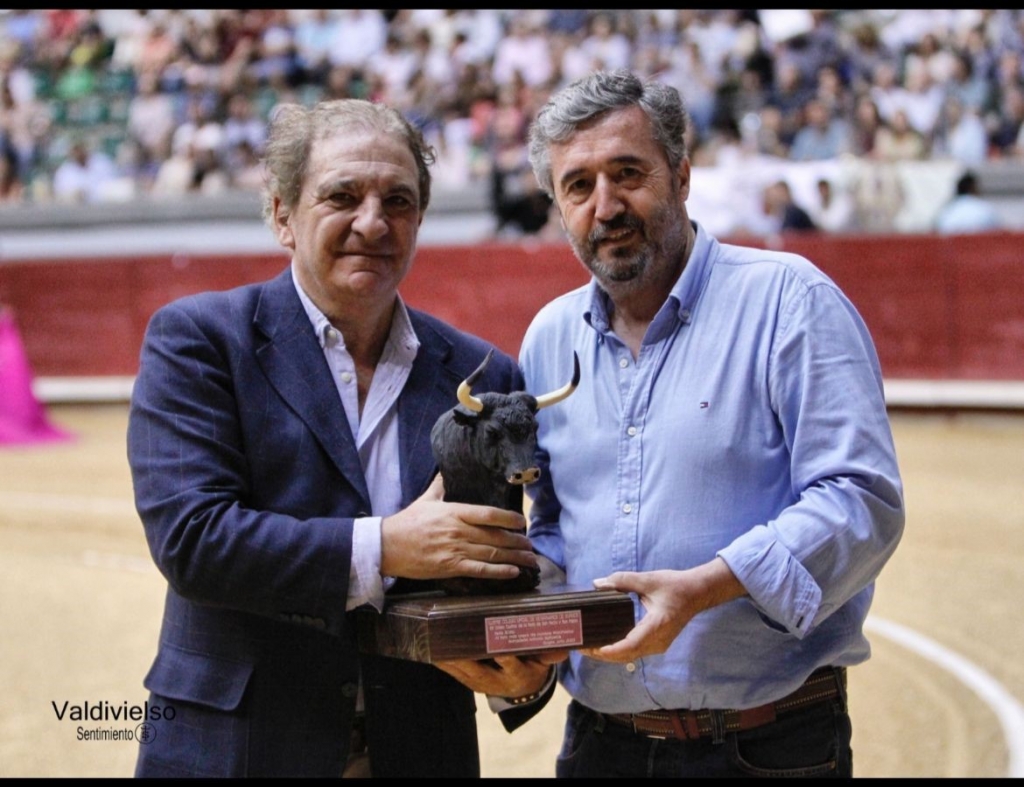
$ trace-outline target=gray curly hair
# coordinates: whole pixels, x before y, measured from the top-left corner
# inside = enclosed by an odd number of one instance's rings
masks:
[[[611,110],[639,106],[651,121],[654,137],[662,148],[672,169],[676,170],[687,154],[685,139],[687,116],[680,94],[674,87],[654,80],[645,81],[626,69],[598,71],[576,80],[553,95],[539,111],[531,126],[529,134],[529,159],[538,183],[550,197],[554,197],[550,155],[550,145],[568,140],[579,126]]]
[[[419,206],[421,212],[426,210],[430,200],[431,178],[429,167],[436,159],[436,151],[425,140],[422,133],[398,111],[386,105],[359,99],[339,99],[320,102],[310,108],[296,103],[286,103],[276,106],[272,112],[267,143],[263,159],[266,177],[262,207],[264,220],[273,228],[273,201],[277,196],[287,208],[294,208],[298,201],[307,171],[310,152],[314,143],[344,128],[353,126],[395,136],[405,141],[413,155],[418,170]]]

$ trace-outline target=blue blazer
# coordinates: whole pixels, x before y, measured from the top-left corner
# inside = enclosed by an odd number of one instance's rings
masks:
[[[315,333],[286,270],[268,282],[185,297],[157,310],[147,328],[130,408],[127,448],[137,507],[153,558],[169,583],[158,651],[143,684],[150,690],[150,742],[140,744],[136,776],[339,776],[346,760],[361,676],[373,776],[479,776],[474,694],[435,666],[359,654],[352,617],[345,613],[354,517],[373,514],[354,439]],[[490,345],[419,311],[409,309],[421,347],[398,402],[403,507],[422,494],[437,470],[428,440],[436,418],[456,404],[456,387],[479,365]],[[496,351],[477,390],[521,390],[524,381],[513,358]],[[537,711],[501,717],[510,730]]]

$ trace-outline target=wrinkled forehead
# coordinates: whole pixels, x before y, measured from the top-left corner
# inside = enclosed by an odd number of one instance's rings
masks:
[[[582,124],[566,140],[552,143],[550,147],[550,157],[553,181],[557,187],[560,180],[572,176],[578,171],[594,170],[620,162],[648,162],[653,165],[665,163],[665,153],[655,138],[650,119],[640,107],[632,107],[606,112]]]
[[[311,184],[325,178],[345,178],[372,179],[397,187],[401,186],[412,190],[413,194],[418,194],[418,171],[415,158],[404,139],[396,134],[369,128],[356,124],[333,128],[314,140],[310,152],[308,171]]]

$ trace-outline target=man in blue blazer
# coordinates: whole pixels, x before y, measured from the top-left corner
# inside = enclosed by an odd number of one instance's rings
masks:
[[[414,257],[417,232],[429,201],[431,150],[417,131],[392,109],[364,101],[348,100],[276,108],[266,154],[268,181],[263,215],[292,258],[290,266],[270,281],[182,298],[156,311],[147,329],[130,409],[128,450],[137,507],[154,560],[169,583],[158,652],[144,683],[151,693],[149,739],[140,745],[136,776],[480,776],[473,691],[433,665],[359,654],[352,610],[369,602],[380,610],[385,593],[421,587],[424,581],[460,575],[508,579],[535,562],[520,513],[445,502],[428,437],[435,420],[456,402],[456,388],[479,364],[491,346],[403,303],[397,290]],[[512,658],[500,660],[512,692],[527,697],[550,684],[548,666]],[[514,359],[496,351],[478,388],[503,392],[524,387]],[[526,705],[501,714],[510,731],[536,711]]]

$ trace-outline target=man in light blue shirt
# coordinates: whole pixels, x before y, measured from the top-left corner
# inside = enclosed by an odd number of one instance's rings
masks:
[[[721,244],[686,214],[690,169],[684,144],[685,113],[677,90],[620,71],[591,74],[561,90],[542,108],[531,130],[530,157],[539,182],[552,195],[575,254],[593,274],[592,282],[545,305],[525,334],[520,359],[528,390],[551,390],[567,378],[573,350],[580,356],[581,382],[574,396],[538,415],[541,479],[531,487],[530,534],[536,549],[574,584],[635,593],[638,625],[620,642],[572,655],[559,666],[559,679],[572,698],[558,776],[852,776],[845,668],[864,662],[871,653],[862,629],[877,577],[899,542],[904,526],[903,495],[875,348],[860,315],[834,282],[800,255]]]
[[[939,211],[935,224],[936,231],[942,235],[965,234],[993,231],[1003,229],[1003,222],[992,204],[980,196],[977,176],[971,171],[966,171],[957,181],[953,198]]]

